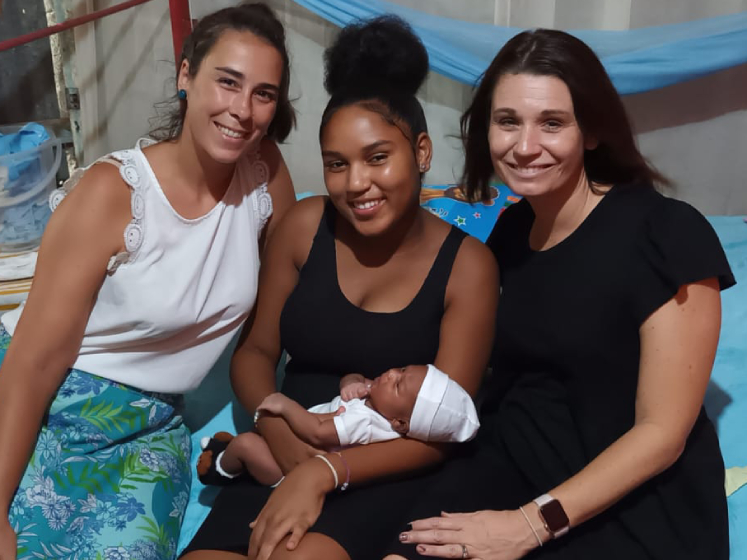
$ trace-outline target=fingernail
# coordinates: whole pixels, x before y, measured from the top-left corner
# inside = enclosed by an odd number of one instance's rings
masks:
[[[425,554],[426,552],[426,547],[421,545],[418,545],[416,548],[419,553],[421,554]]]
[[[401,533],[399,536],[399,540],[402,542],[406,542],[408,539],[409,538],[407,533]]]

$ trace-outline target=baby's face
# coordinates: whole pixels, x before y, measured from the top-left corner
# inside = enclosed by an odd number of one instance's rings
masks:
[[[374,379],[369,391],[370,403],[376,411],[389,420],[398,419],[409,421],[411,417],[417,396],[427,373],[427,365],[414,365],[401,368],[392,368]]]

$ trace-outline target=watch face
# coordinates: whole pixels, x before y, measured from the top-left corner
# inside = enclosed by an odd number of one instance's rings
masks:
[[[540,507],[540,512],[550,532],[555,533],[568,527],[569,523],[569,520],[562,506],[558,500],[554,499]]]

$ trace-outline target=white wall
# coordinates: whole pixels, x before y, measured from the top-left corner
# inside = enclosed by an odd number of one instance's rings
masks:
[[[644,153],[665,173],[678,182],[674,195],[687,200],[707,214],[746,214],[747,210],[747,97],[747,65],[688,83],[625,98]],[[88,143],[86,160],[112,149],[131,146],[136,138],[147,131],[153,104],[173,93],[173,58],[167,0],[157,0],[95,24],[95,41],[90,34],[79,45],[95,44],[95,49],[83,49],[93,61],[82,72],[83,107],[93,113],[83,127]],[[398,4],[444,16],[521,27],[551,26],[563,29],[583,28],[618,29],[678,22],[747,10],[747,0],[720,0],[714,3],[697,0],[428,0],[394,0]],[[268,0],[286,25],[292,61],[292,92],[299,117],[298,128],[282,148],[298,191],[324,191],[318,145],[318,123],[327,98],[322,86],[322,54],[337,32],[335,27],[289,0]],[[453,183],[463,163],[459,143],[452,136],[458,132],[458,119],[470,96],[470,88],[433,73],[420,93],[435,146],[435,159],[426,181],[433,183]],[[238,0],[191,0],[193,18],[234,3]],[[98,9],[120,0],[75,0],[94,3]]]

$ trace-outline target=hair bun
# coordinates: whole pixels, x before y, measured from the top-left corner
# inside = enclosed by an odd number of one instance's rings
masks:
[[[325,68],[325,89],[331,95],[347,90],[365,90],[374,93],[395,88],[403,93],[415,95],[427,76],[429,63],[426,49],[409,24],[399,17],[392,15],[384,15],[376,18],[351,24],[342,29],[332,46],[326,49],[324,56]]]

